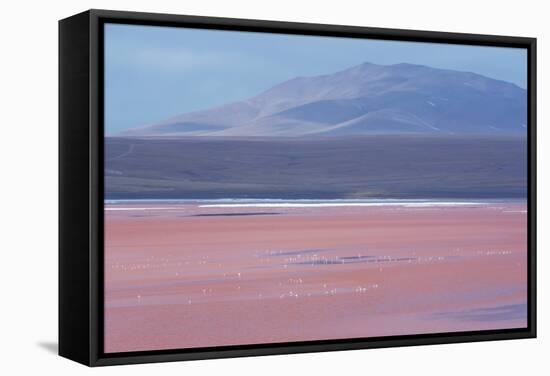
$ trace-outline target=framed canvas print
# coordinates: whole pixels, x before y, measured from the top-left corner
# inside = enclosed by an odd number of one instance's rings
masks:
[[[522,338],[536,336],[535,275],[535,218],[536,40],[531,38],[432,32],[95,10],[60,20],[60,195],[59,354],[87,365],[101,365]]]

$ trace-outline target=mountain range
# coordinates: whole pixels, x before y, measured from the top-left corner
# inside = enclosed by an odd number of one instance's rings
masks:
[[[303,136],[336,136],[386,134],[500,134],[524,134],[527,126],[527,94],[525,90],[511,83],[493,79],[477,74],[410,64],[379,65],[364,63],[332,74],[309,77],[297,77],[277,85],[252,98],[201,111],[186,113],[157,123],[123,131],[117,136],[164,136],[298,137]]]

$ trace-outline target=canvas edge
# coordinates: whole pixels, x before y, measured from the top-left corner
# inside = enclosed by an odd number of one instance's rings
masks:
[[[90,340],[92,336],[89,319],[92,306],[89,291],[94,279],[89,271],[90,261],[89,233],[90,219],[87,203],[90,194],[89,163],[89,142],[90,124],[89,89],[90,75],[89,10],[60,21],[58,25],[59,49],[59,94],[59,196],[58,299],[58,335],[59,355],[86,365],[91,364],[90,351]]]

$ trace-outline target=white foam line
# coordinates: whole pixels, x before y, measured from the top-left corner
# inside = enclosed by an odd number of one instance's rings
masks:
[[[180,208],[170,207],[126,207],[122,208],[116,207],[107,207],[103,210],[108,211],[136,211],[157,210],[169,210],[178,209]]]
[[[246,207],[269,208],[286,208],[329,207],[373,207],[388,206],[411,207],[426,207],[449,206],[463,206],[482,205],[486,205],[486,203],[474,202],[432,202],[430,203],[252,203],[230,204],[214,204],[198,205],[202,208],[235,208]]]

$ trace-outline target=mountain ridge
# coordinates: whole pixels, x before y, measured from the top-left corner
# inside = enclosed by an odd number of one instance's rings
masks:
[[[292,78],[270,88],[246,100],[229,103],[206,110],[185,113],[154,124],[121,132],[118,136],[185,136],[270,137],[328,136],[345,135],[438,133],[443,134],[467,134],[472,133],[491,134],[524,133],[527,122],[527,95],[525,90],[511,83],[493,79],[471,72],[463,72],[405,63],[389,65],[379,65],[366,62],[331,74]]]

